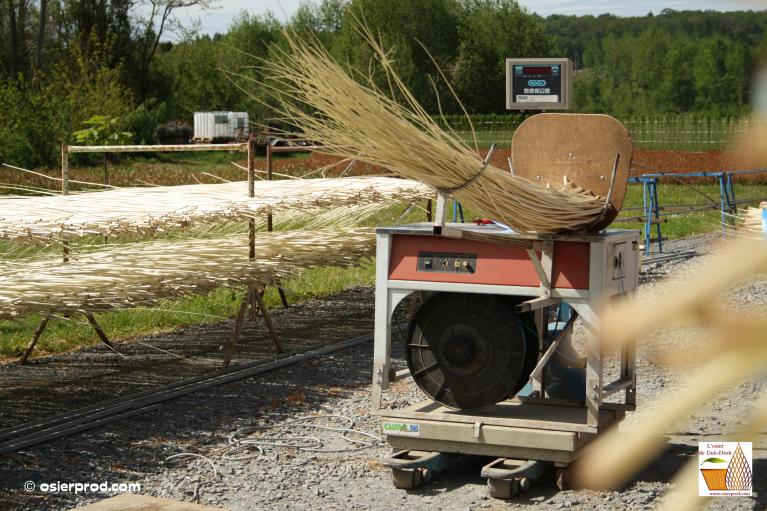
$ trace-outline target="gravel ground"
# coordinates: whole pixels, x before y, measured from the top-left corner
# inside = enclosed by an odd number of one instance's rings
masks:
[[[224,507],[233,511],[260,509],[445,509],[653,509],[674,474],[697,450],[697,441],[718,439],[720,434],[736,426],[764,387],[764,382],[743,384],[715,401],[704,412],[675,428],[662,455],[618,492],[555,491],[550,475],[521,497],[508,502],[488,498],[480,470],[486,459],[468,459],[437,477],[431,484],[412,491],[395,490],[380,460],[390,451],[383,445],[350,452],[312,452],[289,447],[228,453],[228,438],[236,429],[258,424],[283,425],[291,436],[315,437],[328,451],[352,447],[335,431],[299,428],[295,422],[319,414],[312,424],[341,427],[345,422],[328,416],[341,415],[353,419],[358,430],[378,435],[378,421],[369,415],[369,402],[372,343],[255,377],[176,399],[149,413],[0,458],[0,508],[24,510],[67,509],[104,498],[110,493],[24,493],[24,482],[140,482],[142,493]],[[5,391],[0,417],[4,427],[127,392],[132,392],[210,367],[221,358],[216,351],[231,325],[230,321],[151,338],[149,342],[182,351],[181,345],[192,343],[184,356],[197,354],[194,362],[158,360],[156,365],[131,362],[131,371],[110,357],[115,373],[107,374],[103,350],[97,348],[67,355],[37,359],[31,370],[5,365],[0,372],[0,385]],[[296,350],[312,339],[335,340],[352,337],[372,328],[373,290],[357,288],[327,299],[308,302],[278,313],[278,330],[292,330]],[[638,352],[638,409],[646,409],[681,386],[685,371],[656,363],[658,351],[688,349],[710,340],[694,329],[677,328],[646,336]],[[703,257],[653,264],[641,277],[640,300],[668,291],[667,274],[684,274],[692,278],[708,270]],[[715,499],[710,509],[767,509],[765,439],[754,445],[755,498]],[[724,297],[741,310],[766,313],[767,279],[750,280]],[[410,378],[394,384],[386,404],[399,407],[423,399]],[[669,242],[666,250],[707,252],[716,241],[714,235]],[[248,333],[248,342],[266,352],[269,342],[261,330]],[[620,427],[629,435],[636,421],[631,414]],[[209,458],[181,457],[168,460],[169,456],[190,452]],[[243,347],[242,361],[259,357],[246,351],[260,349]],[[31,378],[38,383],[49,380],[47,387],[21,383]],[[405,365],[400,353],[395,353],[395,363]],[[577,327],[574,334],[576,344],[583,334]],[[332,328],[326,327],[329,317],[336,318]],[[97,362],[101,370],[87,367]]]

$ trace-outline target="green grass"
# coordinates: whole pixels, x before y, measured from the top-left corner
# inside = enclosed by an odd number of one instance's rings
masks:
[[[696,211],[691,213],[667,216],[668,222],[662,224],[662,233],[664,238],[677,239],[693,235],[717,230],[721,228],[721,216],[717,205],[717,210]],[[697,191],[693,190],[690,186],[669,183],[665,181],[658,184],[659,203],[661,206],[697,204],[719,200],[719,186],[712,184],[696,184],[692,185]],[[736,199],[756,198],[752,203],[739,204],[739,208],[758,205],[759,200],[767,200],[767,184],[739,184],[735,183]],[[642,185],[631,184],[628,188],[621,215],[623,217],[636,217],[642,215],[642,211],[627,209],[634,207],[642,207]],[[616,221],[609,227],[617,229],[632,229],[643,230],[643,224],[638,222],[624,222]],[[472,221],[482,215],[474,211],[464,208],[464,215],[465,221]],[[448,220],[452,222],[452,206],[448,206]],[[707,197],[702,196],[699,192],[704,193]],[[656,230],[653,226],[653,237]],[[666,212],[661,212],[664,217]]]
[[[639,148],[650,150],[714,151],[725,150],[731,146],[733,136],[746,130],[752,121],[746,118],[726,116],[712,116],[692,114],[672,114],[625,117],[619,119],[630,132],[635,146]],[[471,115],[481,147],[488,147],[492,142],[499,143],[499,147],[507,147],[515,128],[522,120],[518,113],[504,115]],[[446,122],[465,140],[471,139],[466,119],[460,115],[449,115]],[[438,121],[444,127],[444,122]]]

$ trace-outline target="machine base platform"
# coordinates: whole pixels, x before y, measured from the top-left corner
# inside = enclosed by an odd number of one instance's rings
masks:
[[[568,464],[577,458],[579,449],[596,437],[598,433],[621,421],[625,414],[622,410],[600,409],[598,429],[586,425],[586,409],[582,407],[535,404],[508,401],[478,410],[468,411],[453,410],[428,400],[402,410],[386,410],[381,413],[383,431],[393,449],[465,454],[522,459],[530,459]]]

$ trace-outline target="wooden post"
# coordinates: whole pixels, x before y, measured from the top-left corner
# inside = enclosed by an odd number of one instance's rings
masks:
[[[272,146],[267,144],[267,175],[266,180],[271,181],[273,177],[273,165]],[[267,216],[267,231],[272,233],[273,227],[273,218],[271,212]]]
[[[247,296],[249,307],[250,318],[253,322],[257,321],[258,311],[258,306],[255,297],[256,292],[257,294],[257,289],[253,287],[247,289]]]
[[[272,146],[267,144],[267,180],[270,181],[273,179],[273,157]],[[282,304],[284,308],[288,308],[289,306],[286,295],[283,288],[278,284],[277,288]],[[273,232],[273,217],[270,212],[267,216],[267,232]]]
[[[232,358],[235,346],[240,336],[243,320],[248,306],[249,298],[247,293],[240,306],[237,314],[235,318],[234,329],[226,350],[223,363],[223,367],[228,367]]]
[[[69,153],[67,144],[62,144],[61,149],[61,162],[62,184],[62,195],[69,195]]]
[[[427,201],[426,208],[426,221],[428,222],[432,222],[432,199],[428,199]]]
[[[107,154],[103,152],[103,163],[104,167],[103,172],[103,184],[105,185],[109,185],[109,178],[108,163]]]
[[[61,162],[62,184],[62,195],[69,195],[69,149],[67,144],[62,144],[61,149]],[[69,262],[69,243],[67,240],[63,240],[63,262],[65,263]]]
[[[254,189],[255,156],[254,139],[252,135],[250,135],[248,140],[247,151],[247,165],[248,191],[249,197],[253,198],[255,194]],[[249,258],[254,261],[255,258],[255,219],[250,217],[249,224]]]
[[[19,361],[19,365],[25,365],[35,346],[45,329],[49,321],[49,317],[44,317],[41,321],[34,333],[32,338],[25,350]]]

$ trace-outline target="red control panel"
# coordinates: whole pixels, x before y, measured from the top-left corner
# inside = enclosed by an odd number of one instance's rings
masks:
[[[462,239],[455,239],[439,236],[399,234],[393,236],[389,272],[389,280],[399,280],[537,287],[541,284],[536,271],[525,249],[513,246]],[[554,258],[552,275],[553,287],[567,289],[589,289],[589,270],[590,248],[589,242],[558,241],[554,245]]]

